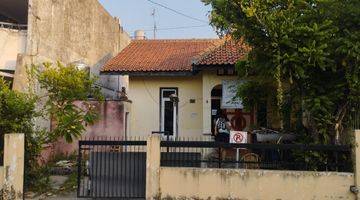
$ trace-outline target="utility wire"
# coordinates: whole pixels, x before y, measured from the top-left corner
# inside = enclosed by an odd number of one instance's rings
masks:
[[[166,30],[186,29],[195,28],[208,27],[211,25],[196,25],[192,26],[176,26],[172,27],[156,28],[157,31]],[[115,33],[119,33],[119,31],[95,31],[93,32],[83,32],[77,33],[80,35],[85,36],[93,34],[98,35],[110,34]],[[20,33],[12,31],[19,31],[17,30],[11,29],[7,29],[5,30],[9,30],[9,34],[19,35],[18,34]],[[50,36],[62,36],[65,34],[61,33],[51,33]],[[153,28],[147,27],[143,27],[143,28],[147,28],[143,30],[145,31],[153,31]],[[135,31],[125,31],[125,28],[124,31],[125,32],[129,34],[130,34]],[[138,28],[140,29],[135,29],[137,30],[141,29],[142,30],[144,29]],[[22,31],[27,31],[26,29]]]
[[[169,30],[184,29],[194,28],[203,27],[207,27],[210,25],[196,25],[192,26],[184,26],[174,27],[160,28],[155,29],[157,30]],[[151,31],[154,29],[146,29],[143,31]]]
[[[180,11],[175,10],[169,7],[159,3],[155,2],[152,0],[146,0],[151,3],[159,6],[169,10],[183,16],[188,18],[194,20],[205,23],[209,23],[207,21],[196,18],[180,12]]]

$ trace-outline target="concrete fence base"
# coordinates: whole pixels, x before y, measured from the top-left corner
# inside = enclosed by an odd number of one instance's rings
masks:
[[[4,137],[4,157],[3,166],[0,167],[0,187],[1,191],[0,195],[0,199],[9,199],[14,200],[19,199],[23,199],[23,194],[24,172],[24,149],[25,139],[24,134],[6,134]]]
[[[213,169],[191,168],[183,168],[161,167],[160,174],[160,189],[161,199],[211,199],[215,200],[220,199],[262,199],[266,200],[289,199],[297,199],[301,200],[310,199],[354,199],[355,195],[350,192],[349,188],[353,183],[354,177],[352,173],[315,172],[299,171],[256,170],[238,169]]]
[[[147,159],[147,167],[146,199],[165,199],[163,200],[177,199],[181,200],[194,199],[199,200],[204,199],[209,200],[216,199],[245,199],[249,200],[254,199],[311,199],[360,199],[358,191],[360,184],[360,130],[355,131],[355,139],[354,152],[355,162],[354,173],[326,172],[304,171],[257,170],[245,169],[222,169],[198,168],[160,167],[160,136],[156,135],[151,135],[148,140]]]

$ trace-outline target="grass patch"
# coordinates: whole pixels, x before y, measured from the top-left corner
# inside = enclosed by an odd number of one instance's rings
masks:
[[[27,191],[31,191],[35,193],[41,194],[47,192],[52,189],[51,187],[49,175],[50,173],[50,168],[47,166],[43,166],[36,169],[33,169],[28,175],[28,179],[30,180],[26,189]]]
[[[73,173],[69,175],[68,178],[61,187],[61,189],[60,187],[61,192],[71,192],[76,190],[77,188],[77,173]]]
[[[77,176],[76,165],[72,166],[75,168],[73,173],[66,175],[67,179],[60,187],[59,189],[54,189],[50,180],[51,171],[56,165],[57,161],[68,160],[74,162],[76,161],[76,154],[70,154],[68,155],[60,154],[55,155],[44,165],[32,170],[28,177],[29,183],[25,191],[30,191],[35,193],[39,195],[46,193],[50,193],[54,194],[71,192],[77,189]]]

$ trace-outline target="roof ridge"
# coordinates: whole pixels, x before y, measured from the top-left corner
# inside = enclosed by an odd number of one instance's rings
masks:
[[[223,38],[221,39],[219,39],[219,44],[209,47],[208,48],[204,50],[204,52],[198,55],[193,57],[192,62],[193,65],[195,65],[209,55],[216,50],[220,48],[224,45],[225,45],[227,40]],[[221,44],[220,42],[221,40]]]
[[[193,39],[153,39],[137,40],[133,40],[130,42],[176,42],[193,41],[219,41],[223,39],[215,38],[203,38],[199,39],[195,38]]]
[[[223,63],[228,63],[233,64],[238,57],[241,57],[240,53],[236,51],[236,53],[223,56],[222,51],[229,51],[233,52],[235,47],[230,46],[225,48],[222,50],[221,46],[227,46],[224,39],[162,39],[158,40],[133,40],[133,42],[125,48],[114,57],[105,63],[101,71],[107,73],[105,72],[123,73],[141,71],[155,72],[166,71],[192,71],[194,59],[199,58],[199,65],[202,61],[201,56],[204,56],[206,52],[210,55],[214,52],[219,51],[219,56],[214,57],[215,61],[210,60],[209,63],[214,62],[218,59]]]
[[[223,49],[221,48],[226,48],[226,46],[230,44],[230,45],[233,44],[237,45],[241,44],[246,46],[246,45],[243,38],[237,39],[230,38],[226,37],[227,38],[223,38],[222,43],[217,46],[212,48],[210,47],[205,51],[201,54],[197,56],[193,59],[192,65],[197,65],[210,58],[212,54],[218,52],[216,51]],[[238,53],[244,53],[239,51]]]

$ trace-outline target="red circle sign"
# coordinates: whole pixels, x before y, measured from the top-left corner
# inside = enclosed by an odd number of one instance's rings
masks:
[[[234,142],[239,143],[241,143],[242,142],[244,138],[242,134],[241,133],[237,133],[233,135],[233,138]]]

